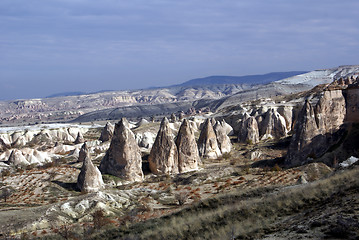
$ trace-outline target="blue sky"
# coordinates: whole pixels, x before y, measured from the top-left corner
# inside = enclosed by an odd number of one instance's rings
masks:
[[[237,75],[258,74],[276,71],[311,70],[349,64],[359,64],[359,22],[357,16],[359,8],[359,0],[303,0],[299,1],[279,0],[185,0],[178,1],[162,0],[133,0],[129,1],[113,0],[0,0],[0,99],[9,99],[43,97],[57,92],[76,91],[92,92],[107,89],[115,90],[144,88],[152,86],[163,86],[180,83],[193,78],[215,75]]]

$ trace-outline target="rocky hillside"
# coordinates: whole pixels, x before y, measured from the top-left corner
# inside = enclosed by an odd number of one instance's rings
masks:
[[[101,110],[90,112],[80,117],[75,121],[88,121],[112,119],[117,119],[123,117],[147,117],[155,115],[167,115],[171,113],[182,111],[186,112],[192,109],[202,112],[205,108],[213,112],[217,111],[221,111],[241,104],[245,104],[254,100],[270,98],[292,94],[310,90],[315,86],[319,84],[328,84],[341,77],[357,76],[359,71],[359,66],[343,66],[336,68],[324,70],[319,70],[294,76],[284,79],[266,84],[261,84],[249,86],[247,85],[240,85],[242,89],[236,88],[236,91],[231,90],[225,85],[212,85],[211,88],[216,87],[218,91],[225,91],[215,97],[206,97],[191,99],[187,98],[185,102],[183,98],[177,101],[149,105],[145,103],[130,108],[126,107],[109,108],[105,110]],[[216,77],[208,79],[198,79],[188,84],[205,83],[215,81]],[[187,96],[191,91],[188,90],[180,91]],[[266,75],[259,75],[262,77]]]

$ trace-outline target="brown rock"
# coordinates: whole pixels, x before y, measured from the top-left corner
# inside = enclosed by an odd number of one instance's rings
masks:
[[[340,128],[344,123],[347,111],[346,107],[347,104],[342,91],[336,89],[331,91],[325,91],[314,108],[307,100],[299,116],[295,128],[295,133],[292,137],[285,162],[289,166],[298,166],[323,155],[330,147],[338,142],[342,135]]]
[[[83,136],[81,132],[79,130],[76,140],[73,142],[76,144],[84,143],[85,141]]]
[[[212,125],[211,121],[212,120],[208,118],[205,122],[201,131],[200,136],[198,141],[199,155],[205,158],[210,158],[214,159],[219,157],[222,155],[220,150],[218,146],[217,138]]]
[[[116,124],[113,137],[109,148],[105,156],[102,160],[100,165],[100,169],[102,173],[106,173],[117,176],[129,181],[143,181],[142,162],[141,153],[139,147],[136,142],[135,137],[131,130],[127,127],[128,123],[126,119],[122,118],[120,122]]]
[[[178,151],[178,163],[179,171],[180,173],[188,171],[197,169],[198,167],[198,163],[201,161],[200,158],[196,141],[193,129],[191,128],[190,124],[187,119],[184,119],[178,133],[176,140],[176,144]]]
[[[247,143],[254,144],[259,142],[259,132],[258,125],[256,119],[252,116],[247,115],[243,121],[239,130],[238,141],[243,143]]]
[[[86,142],[82,145],[82,146],[80,150],[79,155],[78,162],[84,162],[84,161],[86,157],[89,153],[89,152]]]
[[[160,128],[156,137],[155,142],[152,147],[149,157],[149,164],[151,172],[157,174],[165,174],[178,173],[178,152],[177,147],[173,139],[173,135],[169,125],[167,118],[163,118],[161,123]]]
[[[98,168],[94,166],[90,158],[88,151],[88,148],[84,151],[87,153],[82,166],[80,174],[78,175],[77,186],[80,190],[82,192],[88,193],[91,192],[96,192],[104,188],[104,184],[101,173],[98,169]],[[87,148],[86,144],[84,144],[85,148],[86,148]]]
[[[108,141],[112,139],[114,130],[114,126],[109,122],[107,122],[101,133],[101,135],[99,139],[100,141],[104,142]]]

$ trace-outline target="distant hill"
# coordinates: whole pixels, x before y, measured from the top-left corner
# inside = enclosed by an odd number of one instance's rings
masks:
[[[75,96],[88,94],[84,92],[61,92],[63,93],[58,93],[47,96],[45,98],[63,97],[70,96]]]
[[[294,76],[301,74],[307,73],[307,71],[291,71],[289,72],[274,72],[261,75],[256,75],[234,76],[211,76],[202,78],[198,78],[190,80],[175,86],[197,86],[203,85],[226,84],[247,84],[251,85],[258,84],[265,84]]]

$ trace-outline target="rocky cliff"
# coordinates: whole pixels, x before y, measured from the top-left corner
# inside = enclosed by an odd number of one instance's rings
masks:
[[[349,78],[337,80],[330,84],[322,93],[319,101],[314,104],[307,100],[304,105],[296,123],[293,136],[290,144],[285,162],[287,166],[297,166],[320,157],[336,144],[340,144],[345,138],[351,123],[358,122],[358,109],[359,79]]]

